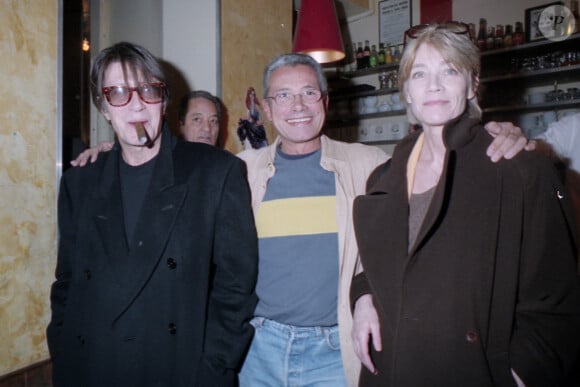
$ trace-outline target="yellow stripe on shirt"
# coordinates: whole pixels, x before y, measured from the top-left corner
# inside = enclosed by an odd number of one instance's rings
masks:
[[[336,217],[336,196],[312,196],[310,197],[303,197],[273,200],[261,203],[256,218],[256,225],[259,238],[308,235],[338,232]]]

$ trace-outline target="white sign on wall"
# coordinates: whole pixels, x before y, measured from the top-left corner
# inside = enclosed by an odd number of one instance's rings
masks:
[[[412,20],[411,0],[384,0],[379,2],[379,42],[391,45],[398,45],[403,43],[403,34],[411,26]]]

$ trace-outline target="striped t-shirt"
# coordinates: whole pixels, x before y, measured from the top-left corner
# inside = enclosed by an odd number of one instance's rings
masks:
[[[329,326],[337,324],[338,254],[338,236],[337,231],[335,177],[334,173],[325,170],[320,166],[321,150],[305,155],[287,155],[278,150],[275,161],[276,173],[269,181],[264,199],[259,208],[256,219],[259,242],[259,270],[257,288],[259,300],[255,315],[268,318],[286,324],[300,326]]]

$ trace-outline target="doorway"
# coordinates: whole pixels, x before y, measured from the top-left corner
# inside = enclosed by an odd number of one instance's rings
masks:
[[[63,173],[70,165],[70,161],[76,157],[89,144],[90,108],[89,74],[90,66],[90,0],[63,0],[63,15],[62,86],[62,167]]]

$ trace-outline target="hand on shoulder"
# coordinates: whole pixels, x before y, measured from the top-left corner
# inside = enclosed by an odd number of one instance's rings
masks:
[[[98,158],[98,154],[102,152],[106,152],[111,150],[114,144],[114,142],[103,141],[95,146],[87,149],[80,153],[77,158],[71,161],[71,165],[75,167],[83,167],[89,162],[94,163]]]

